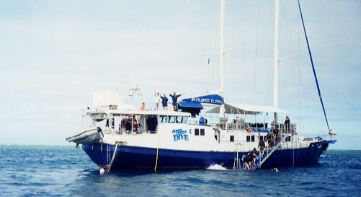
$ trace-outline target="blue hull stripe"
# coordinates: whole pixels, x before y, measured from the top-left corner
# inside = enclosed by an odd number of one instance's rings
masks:
[[[219,164],[223,163],[225,168],[232,168],[234,164],[234,161],[237,156],[237,152],[220,152],[186,151],[163,149],[159,149],[158,163],[157,168],[160,169],[184,169],[188,168],[195,169],[203,169],[208,167],[213,164]],[[308,148],[279,150],[274,152],[262,166],[262,168],[271,167],[294,166],[299,166],[316,165],[322,152],[322,146],[323,142],[312,143]],[[123,145],[117,147],[117,154],[114,162],[112,168],[154,168],[156,160],[156,149],[152,148],[138,147]],[[115,145],[103,144],[98,143],[96,144],[82,146],[83,150],[86,152],[93,162],[100,166],[107,166],[112,158],[114,151]],[[244,155],[248,154],[248,152],[239,152],[239,160]]]

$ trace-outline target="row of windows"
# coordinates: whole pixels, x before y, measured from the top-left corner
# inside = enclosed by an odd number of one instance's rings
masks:
[[[253,136],[247,136],[246,139],[247,142],[254,142],[255,140],[255,136],[251,135]]]
[[[246,136],[246,141],[249,142],[255,142],[255,136]],[[234,142],[234,136],[232,135],[230,135],[230,142]],[[260,140],[262,140],[267,136],[260,136]],[[217,140],[217,137],[216,138]]]
[[[254,142],[255,140],[255,136],[246,136],[247,143],[248,142]],[[234,142],[234,136],[232,135],[230,135],[230,142]],[[263,140],[263,136],[261,136],[262,138]]]
[[[204,136],[205,134],[205,130],[203,129],[195,129],[195,136],[200,136],[198,135]]]
[[[171,116],[161,115],[159,119],[159,123],[187,123],[188,117],[186,116]]]

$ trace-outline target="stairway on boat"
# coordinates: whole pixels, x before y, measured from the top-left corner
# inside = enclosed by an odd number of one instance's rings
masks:
[[[257,166],[256,164],[256,169],[259,168],[261,168],[262,164],[279,148],[282,147],[280,146],[286,142],[286,138],[292,135],[283,135],[285,136],[281,138],[281,140],[277,143],[278,144],[271,149],[268,149],[268,148],[264,150],[263,156],[262,158],[259,154],[260,161],[259,161]]]

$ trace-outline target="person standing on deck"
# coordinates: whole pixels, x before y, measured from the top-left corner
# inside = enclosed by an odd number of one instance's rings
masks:
[[[125,125],[125,129],[127,133],[130,133],[132,128],[132,126],[131,122],[132,122],[130,118],[128,118],[127,123]]]
[[[290,120],[288,116],[286,116],[286,119],[284,125],[285,129],[285,133],[290,132],[288,133],[292,132],[290,130]]]
[[[260,149],[261,157],[263,157],[265,145],[264,141],[261,139],[259,143],[259,144]]]
[[[275,143],[273,144],[276,145],[277,144],[279,131],[276,124],[275,126],[274,124],[274,128],[273,131]]]
[[[181,97],[179,96],[184,95],[184,93],[179,95],[176,95],[175,91],[173,94],[174,95],[169,94],[172,99],[173,110],[176,111],[177,111],[177,101],[178,97]]]
[[[154,110],[158,111],[159,107],[159,104],[161,100],[160,97],[159,93],[158,92],[157,94],[155,90],[155,106]]]
[[[268,148],[270,149],[271,142],[272,138],[271,140],[272,135],[268,130],[267,133],[265,140],[267,140],[268,144]]]
[[[167,105],[168,99],[164,93],[164,96],[163,97],[161,96],[162,101],[163,111],[165,111],[165,108],[168,112],[168,106]]]

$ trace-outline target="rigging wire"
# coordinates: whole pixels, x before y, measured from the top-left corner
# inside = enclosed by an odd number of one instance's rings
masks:
[[[212,13],[214,12],[215,5],[214,7],[214,1],[212,1],[210,14],[208,18],[208,21],[206,26],[205,28],[205,24],[204,26],[206,19],[206,11],[204,11],[203,24],[203,29],[202,27],[203,33],[205,30],[205,35],[203,41],[202,48],[203,52],[205,50],[206,42],[207,42],[206,38],[208,37],[208,33],[212,31],[206,31],[211,28],[210,27],[212,17]],[[202,73],[203,55],[205,53],[202,53],[201,56],[201,58],[199,66],[199,77],[195,77],[197,78],[195,89],[195,93],[198,85],[198,91],[199,95],[201,93],[202,81]],[[211,58],[213,59],[209,58],[211,61],[207,64],[208,66],[213,65],[213,61],[214,57]],[[206,6],[203,7],[206,9]]]
[[[133,73],[134,68],[136,67],[136,63],[138,62],[140,54],[141,54],[145,47],[145,46],[148,42],[150,40],[149,37],[150,34],[148,33],[146,37],[145,43],[144,41],[142,48],[138,51],[138,52],[135,58],[135,60],[132,65],[130,69],[127,74],[127,78],[125,78],[125,82],[128,81],[129,77],[133,76],[130,74]],[[158,15],[158,16],[155,21],[156,21],[155,23],[156,25],[158,21],[161,17],[160,16],[160,11]],[[165,7],[166,3],[166,1],[163,5],[162,9],[160,10],[164,10],[163,8]]]
[[[303,121],[303,116],[300,114],[302,114],[301,109],[301,82],[302,84],[301,77],[301,64],[300,59],[301,55],[300,46],[300,19],[301,18],[297,17],[298,23],[298,54],[299,52],[298,59],[298,75],[299,80],[298,94],[299,106],[299,110],[300,118],[296,121],[298,121],[299,128],[303,127],[303,129],[305,129]]]
[[[258,33],[259,19],[260,3],[260,1],[258,0],[257,18],[256,27],[256,42],[255,55],[254,76],[253,93],[253,104],[255,104],[256,92],[256,86],[257,70],[257,56],[258,44],[257,40],[258,42]]]
[[[265,95],[266,95],[265,98],[267,98],[265,102],[273,105],[273,99],[272,101],[273,93],[273,78],[271,78],[271,73],[273,77],[273,64],[268,65],[267,63],[265,66],[266,69],[264,71],[268,73],[266,83],[263,83],[263,89],[261,89],[260,93],[266,92]],[[269,52],[269,56],[272,57],[273,53],[273,50],[267,50],[266,45],[267,36],[263,36],[263,40],[261,42],[261,51],[259,56],[263,57],[262,56],[264,48],[265,50]],[[268,21],[266,24],[270,24],[266,26],[266,30],[263,32],[269,32],[269,30],[271,27],[272,26],[270,20],[271,22],[272,16],[272,12],[269,12],[269,16],[267,17]],[[262,100],[259,100],[255,103],[259,103],[263,101]],[[265,97],[258,97],[258,99],[262,99]],[[274,34],[274,31],[272,31],[272,34]],[[266,70],[267,68],[268,70],[268,71]]]
[[[251,92],[249,81],[250,81],[248,76],[247,73],[246,57],[246,53],[247,49],[245,44],[243,52],[244,67],[243,65],[244,69],[244,72],[246,83],[245,82],[246,86],[247,92]],[[245,40],[245,20],[246,22],[244,14],[245,12],[245,7],[247,6],[242,6],[243,9],[241,13],[242,15],[243,21],[244,19],[243,24],[242,32],[243,34],[243,40]],[[248,99],[249,99],[248,101],[249,103],[251,99],[251,95],[249,94],[245,94],[249,96]]]
[[[134,37],[131,42],[131,45],[133,45],[133,43],[134,43],[136,39],[138,39],[140,33],[143,28],[145,21],[146,20],[142,20],[143,23],[141,25],[137,33]],[[155,1],[151,7],[149,12],[145,18],[149,18],[149,17],[153,11],[154,8],[156,4],[156,3]],[[114,78],[117,73],[118,70],[120,66],[118,66],[114,71],[111,78]],[[124,60],[126,56],[127,57],[128,57],[127,54],[124,54],[119,62],[120,65]]]
[[[220,64],[220,59],[219,62],[214,63],[213,65],[212,74],[210,78],[209,77],[209,82],[207,87],[208,91],[211,87],[212,89],[212,86],[217,87],[216,85],[217,83],[215,82],[219,81],[220,76],[218,74],[218,76],[217,80],[214,80],[213,77],[215,69],[217,63]],[[213,39],[214,43],[214,47],[215,49],[217,44],[216,40],[218,35],[217,36],[218,31],[217,30],[219,29],[217,29],[215,35],[214,34],[215,38],[216,39]],[[215,54],[217,53],[213,53],[213,57],[215,60]],[[213,89],[217,89],[219,88],[215,88]]]
[[[300,4],[299,0],[298,1],[299,9],[302,22],[305,35],[306,40],[309,53],[310,59],[312,66],[315,79],[317,87],[320,100],[323,110],[325,118],[327,124],[328,130],[330,130],[328,122],[327,117],[324,106],[322,98],[321,93],[318,82],[315,69],[314,66],[311,52],[309,44],[305,27],[303,18]]]
[[[285,77],[282,78],[286,87],[285,90],[291,90],[289,93],[290,96],[285,95],[286,93],[287,92],[282,92],[284,95],[284,98],[290,98],[289,100],[292,104],[292,106],[297,106],[295,102],[297,101],[293,100],[291,94],[292,96],[292,87],[297,87],[296,81],[291,79],[287,78],[288,75],[284,75]],[[295,53],[295,51],[293,47],[292,39],[289,26],[288,24],[287,17],[283,17],[285,18],[284,22],[288,33],[288,37],[287,38],[289,47],[291,50],[294,55]],[[296,79],[296,75],[294,71],[296,70],[292,69],[289,68],[295,68],[293,67],[286,66],[286,72],[284,73],[290,73],[291,70],[293,75],[294,75],[293,79]],[[282,1],[281,5],[283,9],[284,16],[287,16],[284,6],[283,2]],[[295,83],[294,86],[287,86],[290,84],[286,82],[290,80]],[[296,64],[297,66],[297,62],[296,60]]]
[[[297,29],[298,27],[297,34],[297,41],[298,47],[297,45],[298,53],[298,63],[297,67],[298,71],[298,111],[299,115],[301,114],[301,103],[300,90],[301,86],[300,85],[301,81],[300,64],[300,32],[300,28],[299,17],[297,17]],[[299,117],[297,120],[297,122],[299,126],[300,129],[301,127],[300,121],[302,121],[302,125],[303,124],[303,120],[302,116],[300,116]],[[301,126],[303,127],[303,125]]]

